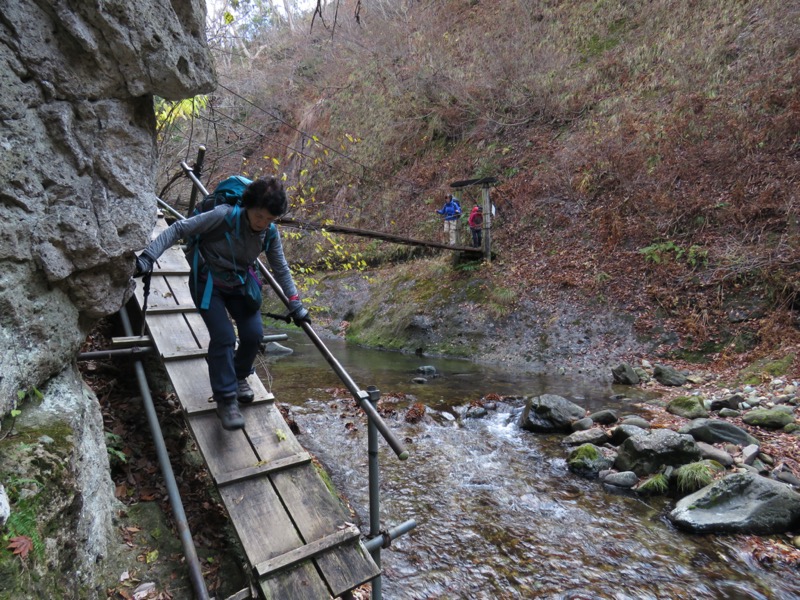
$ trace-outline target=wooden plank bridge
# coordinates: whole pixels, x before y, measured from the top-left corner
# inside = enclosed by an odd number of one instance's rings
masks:
[[[189,267],[180,248],[174,245],[163,254],[154,267],[146,314],[146,326],[186,415],[188,425],[213,477],[264,598],[280,600],[319,600],[339,597],[380,574],[380,570],[362,543],[360,530],[350,523],[349,513],[333,490],[329,489],[275,406],[274,397],[254,374],[248,380],[256,395],[254,403],[241,406],[246,428],[236,431],[224,431],[216,415],[205,360],[209,335],[188,291]],[[168,226],[160,215],[153,237]],[[142,306],[142,289],[137,289],[137,299]]]
[[[470,246],[452,245],[431,241],[414,239],[378,231],[331,224],[327,225],[313,222],[281,217],[276,222],[284,226],[305,230],[323,230],[333,233],[338,233],[381,240],[398,244],[447,250],[461,252],[473,258],[479,258],[484,252],[483,248]]]

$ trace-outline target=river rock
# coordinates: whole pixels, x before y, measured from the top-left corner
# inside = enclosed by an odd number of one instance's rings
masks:
[[[630,425],[644,429],[649,430],[651,426],[649,422],[645,419],[641,417],[635,416],[627,416],[622,419],[621,424],[626,425]]]
[[[562,444],[570,446],[580,445],[587,443],[599,446],[609,442],[609,436],[605,429],[596,427],[587,430],[577,431],[562,439]]]
[[[767,429],[781,429],[785,426],[795,422],[793,414],[787,412],[781,408],[774,408],[770,409],[753,409],[745,414],[742,419],[746,424]]]
[[[9,500],[6,492],[4,486],[0,483],[0,527],[3,527],[7,521],[11,513]]]
[[[699,533],[735,533],[765,535],[773,535],[785,532],[800,519],[800,495],[785,484],[750,473],[736,473],[712,484],[680,500],[668,516],[672,523],[683,529]]]
[[[614,465],[618,471],[634,471],[637,475],[642,476],[654,473],[664,465],[679,466],[700,460],[701,454],[692,436],[678,433],[665,429],[659,429],[644,434],[631,437],[626,440],[620,445],[618,455]]]
[[[759,453],[759,446],[756,444],[752,444],[747,446],[742,449],[742,460],[744,464],[752,466],[758,457]]]
[[[589,418],[596,423],[602,425],[610,425],[617,422],[619,420],[617,414],[613,410],[607,409],[603,409],[605,410],[598,411],[589,415]]]
[[[700,450],[702,458],[713,460],[727,468],[734,464],[734,459],[729,453],[710,444],[700,441],[696,441],[697,445]]]
[[[621,444],[627,439],[634,436],[646,434],[648,430],[634,425],[626,424],[621,424],[611,430],[611,438],[610,440],[613,445],[617,446]]]
[[[569,433],[573,422],[585,416],[586,412],[582,407],[560,396],[551,394],[545,394],[528,399],[519,421],[519,426],[523,429],[530,431],[544,433],[552,433],[556,432]]]
[[[699,396],[680,396],[670,401],[666,408],[669,413],[686,418],[693,419],[707,417],[708,413],[703,403],[703,399]]]
[[[752,436],[742,429],[726,421],[714,419],[703,419],[694,420],[680,429],[678,433],[688,434],[692,436],[695,440],[702,441],[712,444],[716,443],[729,442],[733,443],[739,446],[745,446],[751,444],[760,444],[759,440]]]
[[[719,412],[719,416],[723,418],[735,418],[740,416],[741,412],[738,410],[727,408],[722,408]]]
[[[584,431],[589,429],[594,426],[594,421],[589,417],[585,417],[572,423],[572,431]]]
[[[593,479],[598,477],[600,472],[610,468],[614,463],[614,453],[605,449],[596,446],[592,444],[584,444],[571,451],[568,457],[567,462],[569,470],[574,473],[587,478]]]
[[[470,406],[465,413],[465,418],[476,419],[485,417],[488,413],[485,407],[479,406]]]
[[[624,488],[633,488],[638,483],[639,479],[635,473],[631,471],[619,472],[611,471],[606,474],[601,476],[601,481],[606,484]]]
[[[640,383],[640,378],[633,368],[628,363],[624,363],[612,368],[612,374],[614,383],[624,385],[636,385]]]
[[[658,364],[654,368],[654,378],[663,385],[676,387],[684,385],[687,380],[685,376],[672,367]]]
[[[293,349],[287,347],[280,344],[276,342],[269,342],[264,345],[264,352],[271,355],[286,355],[294,353]]]
[[[723,398],[713,399],[711,403],[710,410],[716,412],[726,408],[736,410],[739,406],[745,400],[743,396],[739,394],[734,394]]]

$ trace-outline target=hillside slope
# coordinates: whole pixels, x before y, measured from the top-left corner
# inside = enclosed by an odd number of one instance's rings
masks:
[[[578,3],[454,0],[443,2],[372,2],[361,5],[358,23],[342,10],[334,29],[320,26],[292,33],[272,28],[250,38],[250,59],[225,57],[220,88],[203,117],[217,124],[203,141],[216,150],[208,173],[212,179],[230,171],[287,174],[296,216],[438,240],[441,225],[436,214],[451,181],[491,175],[500,180],[491,193],[499,210],[493,234],[498,260],[480,271],[486,285],[522,300],[535,296],[543,305],[564,294],[585,306],[609,305],[630,315],[637,335],[653,338],[671,333],[662,352],[672,357],[740,362],[797,342],[798,263],[797,188],[800,171],[800,5],[780,1],[655,0],[645,4],[611,0]],[[402,258],[406,252],[357,240],[303,234],[289,241],[289,255],[313,269]],[[476,191],[463,194],[466,205],[478,198]]]

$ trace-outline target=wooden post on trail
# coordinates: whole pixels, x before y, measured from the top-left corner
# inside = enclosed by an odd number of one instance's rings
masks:
[[[482,233],[483,251],[485,260],[491,262],[491,221],[492,217],[491,210],[491,204],[489,192],[489,185],[485,182],[482,187],[483,213]]]

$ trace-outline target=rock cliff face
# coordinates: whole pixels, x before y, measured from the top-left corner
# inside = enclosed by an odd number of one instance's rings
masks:
[[[44,445],[54,440],[38,432],[67,425],[71,449],[57,471],[63,474],[63,497],[70,500],[70,510],[39,514],[42,532],[47,531],[47,559],[38,563],[37,589],[27,589],[22,578],[7,580],[0,587],[15,597],[53,597],[52,587],[65,597],[105,598],[105,587],[116,550],[113,516],[118,509],[111,480],[99,402],[83,384],[75,366],[75,353],[98,318],[116,312],[130,295],[134,253],[144,248],[155,221],[154,183],[156,154],[153,95],[176,100],[213,90],[215,77],[205,38],[205,0],[0,0],[0,311],[0,417],[8,414],[21,390],[38,389],[43,395],[40,402],[26,403],[13,425],[19,436],[4,436],[15,451],[48,452]],[[40,441],[33,444],[14,443],[24,437]]]
[[[3,0],[0,15],[0,224],[0,411],[6,415],[18,391],[40,385],[69,365],[96,319],[115,312],[129,296],[133,254],[144,246],[155,219],[153,194],[156,153],[154,133],[153,95],[176,100],[212,90],[215,78],[205,38],[205,0],[174,2],[167,0]]]

